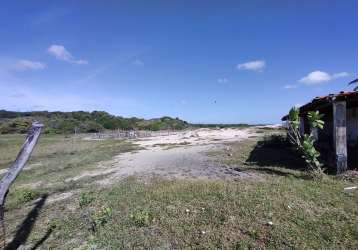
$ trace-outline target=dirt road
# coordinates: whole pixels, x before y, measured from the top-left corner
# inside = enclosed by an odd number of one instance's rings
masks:
[[[96,182],[103,185],[110,184],[125,177],[134,176],[142,178],[153,177],[159,177],[167,179],[233,179],[254,177],[252,174],[236,171],[221,165],[207,154],[209,152],[224,147],[224,143],[246,139],[256,133],[254,128],[247,129],[203,129],[181,132],[173,135],[165,136],[160,136],[136,140],[133,142],[144,148],[136,152],[131,152],[119,155],[112,160],[107,166],[102,166],[96,170],[83,173],[79,176],[73,178],[72,180],[76,180],[89,176],[105,175],[107,176],[103,179]]]

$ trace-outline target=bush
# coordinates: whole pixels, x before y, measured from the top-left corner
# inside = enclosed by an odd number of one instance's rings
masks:
[[[150,212],[149,211],[140,209],[130,214],[130,219],[133,225],[141,227],[145,226],[148,226],[152,220],[152,216]]]

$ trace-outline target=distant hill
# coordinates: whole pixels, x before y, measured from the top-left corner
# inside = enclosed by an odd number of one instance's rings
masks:
[[[155,131],[160,130],[166,130],[168,129],[181,130],[186,128],[190,125],[185,121],[178,119],[180,118],[163,117],[148,120],[134,117],[130,118],[126,118],[119,116],[115,116],[103,111],[99,111],[87,112],[83,111],[67,112],[50,112],[46,111],[18,112],[0,110],[0,134],[19,133],[26,133],[31,125],[32,121],[37,120],[45,124],[44,133],[74,133],[75,129],[77,133],[90,133],[108,130],[122,129],[125,130],[135,129],[144,130],[151,130]]]

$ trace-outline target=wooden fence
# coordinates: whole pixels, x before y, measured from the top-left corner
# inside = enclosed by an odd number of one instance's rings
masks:
[[[174,135],[178,133],[178,131],[171,130],[161,131],[153,131],[133,130],[126,131],[124,130],[115,130],[117,131],[112,131],[96,133],[92,134],[92,139],[128,139],[143,138],[147,137],[164,136]]]

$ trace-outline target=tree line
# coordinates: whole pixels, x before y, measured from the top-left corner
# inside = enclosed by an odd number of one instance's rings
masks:
[[[190,125],[187,122],[180,119],[166,116],[160,118],[150,119],[145,119],[134,117],[128,118],[112,115],[103,111],[98,111],[88,112],[84,111],[66,112],[62,112],[58,111],[54,112],[44,111],[18,112],[12,111],[0,110],[0,134],[21,133],[26,133],[34,120],[38,120],[44,124],[44,133],[52,133],[56,134],[69,133],[92,133],[107,130],[114,130],[118,129],[123,130],[133,130],[131,129],[159,131],[160,130],[181,130],[186,128]]]

